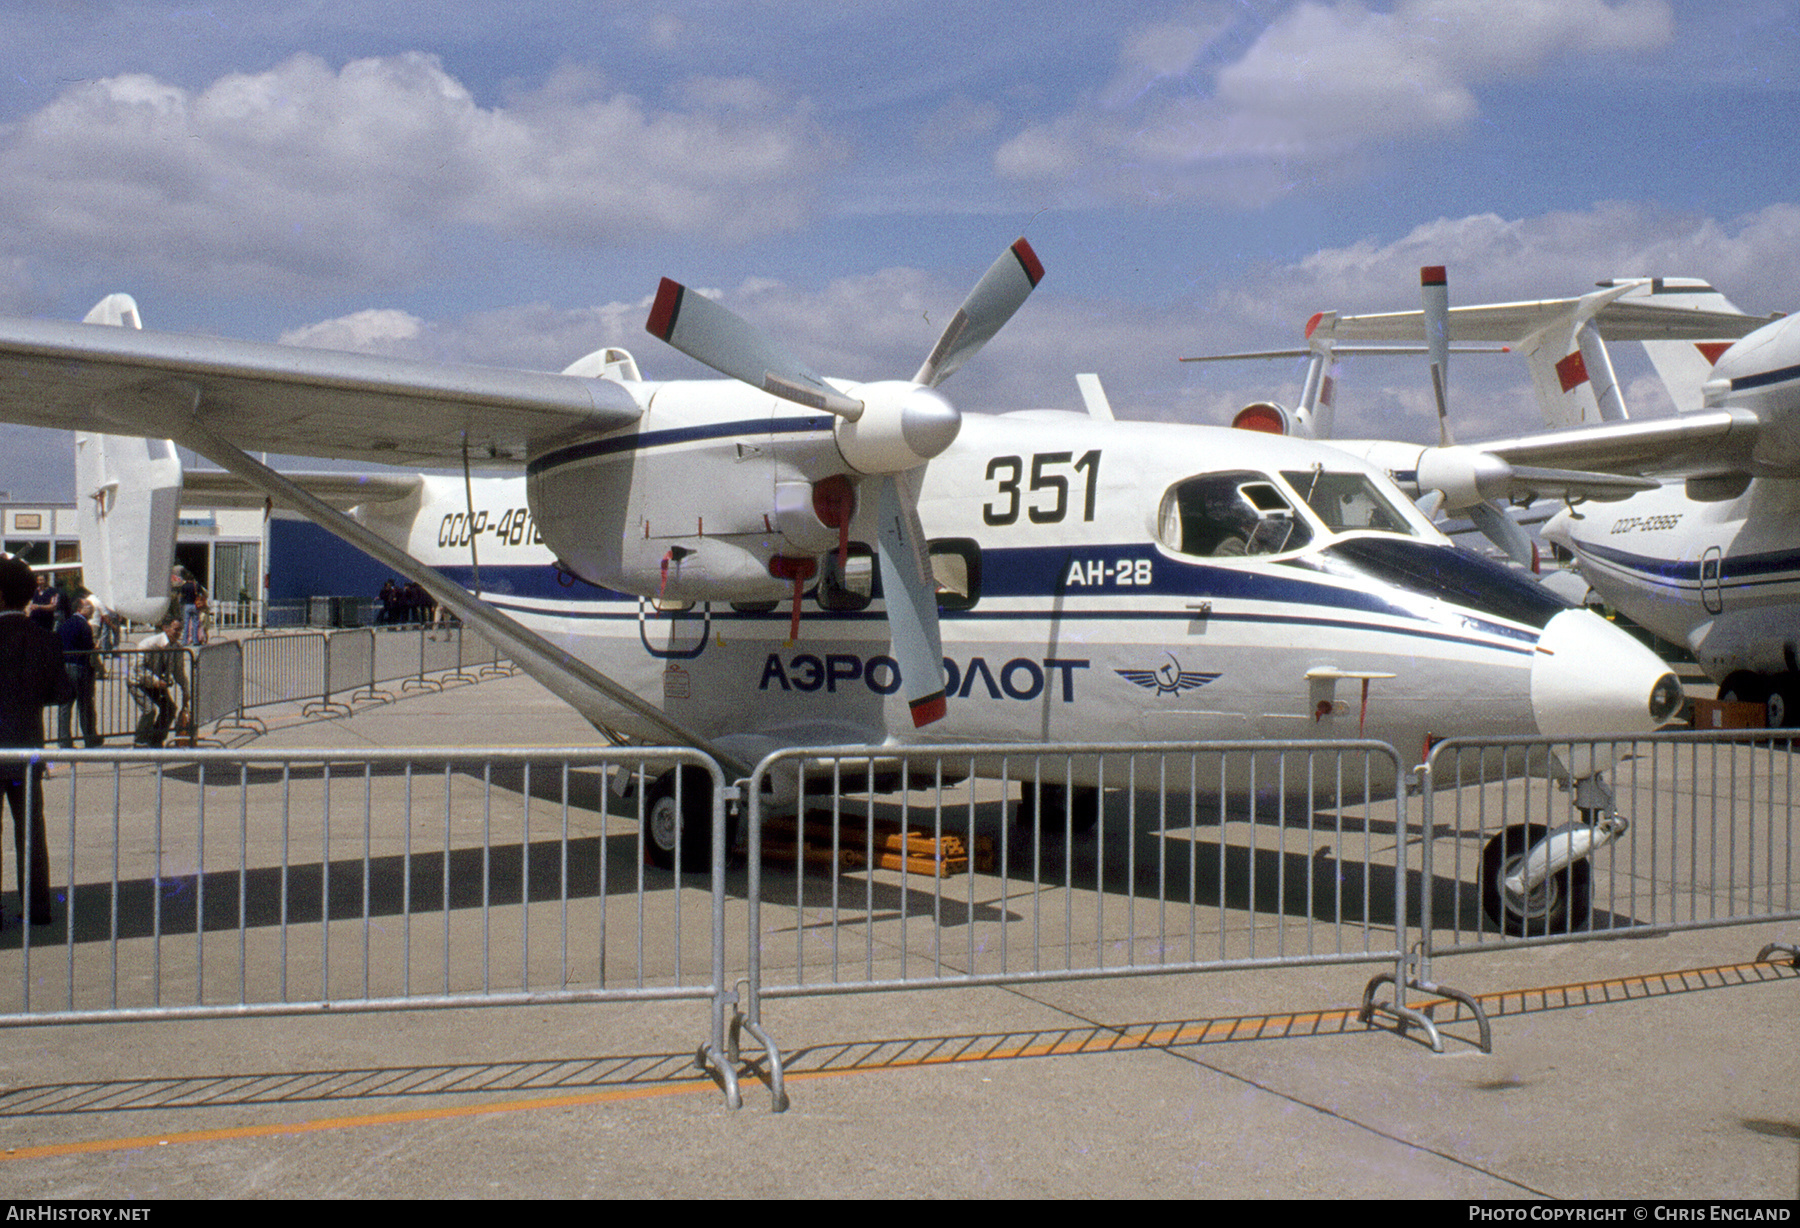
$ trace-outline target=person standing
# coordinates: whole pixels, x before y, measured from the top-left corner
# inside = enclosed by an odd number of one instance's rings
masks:
[[[190,571],[183,567],[177,567],[172,576],[172,583],[179,603],[182,620],[181,642],[192,644],[203,643],[199,614],[204,607],[204,590]]]
[[[64,668],[61,649],[55,633],[46,631],[25,614],[36,586],[30,568],[22,561],[9,556],[0,558],[0,747],[36,750],[43,747],[43,709],[50,704],[62,704],[72,698],[73,687]],[[0,788],[13,815],[21,904],[32,925],[48,924],[52,919],[49,863],[43,811],[43,764],[18,761],[0,765]]]
[[[102,745],[96,714],[95,695],[97,675],[97,656],[92,625],[93,604],[85,599],[77,607],[75,615],[64,620],[58,629],[66,672],[75,691],[72,702],[63,703],[58,709],[58,743],[64,749],[74,748],[72,717],[78,717],[84,743],[89,749]]]
[[[50,584],[46,576],[35,576],[34,587],[25,610],[32,621],[47,631],[54,632],[56,627],[58,600],[57,592]]]

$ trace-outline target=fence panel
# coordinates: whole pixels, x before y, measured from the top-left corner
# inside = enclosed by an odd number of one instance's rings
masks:
[[[251,637],[242,641],[244,654],[244,698],[246,707],[300,701],[323,694],[326,635],[320,632],[291,633]]]
[[[1505,945],[1569,941],[1800,917],[1800,850],[1796,850],[1796,782],[1788,730],[1657,734],[1636,739],[1549,742],[1521,740],[1447,741],[1434,748],[1424,771],[1431,784],[1424,802],[1424,873],[1433,885],[1424,931],[1426,955]],[[1528,853],[1541,845],[1545,854],[1592,852],[1546,875],[1507,878],[1530,869]]]
[[[426,674],[455,671],[459,667],[462,631],[460,625],[444,624],[423,629],[421,651],[421,671]]]
[[[423,671],[422,665],[423,629],[416,627],[393,626],[374,630],[374,681],[378,683],[422,677]]]
[[[370,689],[373,685],[374,649],[373,630],[338,630],[327,637],[320,706],[328,710],[337,710],[348,714],[350,708],[340,700],[334,703],[333,696],[351,694],[359,688]],[[309,705],[306,711],[311,712],[316,705]]]
[[[242,641],[216,640],[199,647],[192,664],[193,692],[188,703],[195,728],[219,721],[241,711],[244,706],[243,684],[244,678]]]
[[[722,808],[723,778],[713,762],[690,750],[292,753],[93,751],[47,753],[56,773],[31,777],[45,804],[55,905],[52,924],[0,930],[0,945],[13,947],[16,973],[0,977],[0,1025],[649,998],[703,999],[712,1005],[716,1051],[722,997],[723,847],[712,879],[678,876],[645,863],[640,812],[656,775],[675,762]],[[607,785],[611,772],[629,773],[640,787],[624,802]],[[28,757],[0,751],[0,770]]]
[[[751,782],[750,860],[755,994],[774,996],[919,985],[990,983],[1280,964],[1397,960],[1403,948],[1406,882],[1392,870],[1394,832],[1404,829],[1404,796],[1394,792],[1399,760],[1385,745],[1356,743],[930,748],[780,753],[762,762]],[[800,816],[790,825],[764,821],[765,796],[793,799]]]

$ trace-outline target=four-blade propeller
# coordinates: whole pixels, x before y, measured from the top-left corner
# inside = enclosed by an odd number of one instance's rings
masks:
[[[1042,279],[1043,269],[1027,240],[1019,238],[994,262],[964,301],[913,378],[837,386],[829,382],[731,311],[667,278],[662,280],[646,326],[653,335],[723,374],[797,404],[836,415],[834,436],[849,468],[876,479],[878,504],[877,552],[894,653],[916,727],[942,718],[946,709],[935,583],[917,507],[918,470],[950,446],[960,430],[960,412],[935,389],[999,331]]]

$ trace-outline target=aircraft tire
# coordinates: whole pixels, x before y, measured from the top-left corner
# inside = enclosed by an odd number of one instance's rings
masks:
[[[1483,851],[1481,884],[1483,909],[1490,922],[1511,937],[1539,937],[1574,932],[1587,926],[1591,911],[1591,866],[1586,859],[1575,862],[1523,899],[1505,891],[1504,877],[1548,832],[1542,824],[1511,825],[1488,842]]]
[[[1718,699],[1725,702],[1765,703],[1770,694],[1769,681],[1763,677],[1747,671],[1737,671],[1727,676],[1719,686]]]
[[[1101,806],[1101,789],[1074,785],[1072,807],[1069,798],[1070,786],[1022,782],[1021,797],[1016,816],[1017,823],[1022,826],[1033,825],[1041,803],[1044,831],[1052,835],[1061,834],[1066,817],[1074,834],[1083,834],[1093,829],[1098,823]]]
[[[676,865],[676,842],[679,829],[681,870],[685,873],[703,873],[711,870],[711,815],[712,795],[711,778],[703,769],[690,765],[664,773],[654,782],[647,796],[644,814],[644,847],[646,864],[672,872]],[[726,848],[728,853],[734,842],[734,826],[727,814]],[[681,773],[679,813],[677,807],[677,772]]]
[[[1769,728],[1790,728],[1800,724],[1800,674],[1782,674],[1774,680],[1767,696],[1767,724]]]

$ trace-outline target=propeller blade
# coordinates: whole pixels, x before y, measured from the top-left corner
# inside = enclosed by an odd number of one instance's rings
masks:
[[[1441,446],[1450,447],[1454,441],[1448,419],[1447,400],[1449,338],[1447,275],[1445,266],[1426,266],[1421,269],[1421,301],[1433,388],[1439,417]]]
[[[818,375],[728,309],[670,279],[663,278],[645,326],[650,333],[715,370],[794,403],[854,420],[863,412],[863,402],[839,393]]]
[[[1045,274],[1042,266],[1026,239],[1021,237],[989,267],[953,318],[912,382],[935,388],[980,350],[1015,313]]]
[[[1521,565],[1536,571],[1536,553],[1526,531],[1512,520],[1498,504],[1491,500],[1474,504],[1467,509],[1470,518],[1485,537]]]
[[[879,478],[877,550],[893,650],[915,727],[923,727],[946,715],[942,648],[937,613],[936,587],[914,498],[896,475],[888,474]]]

